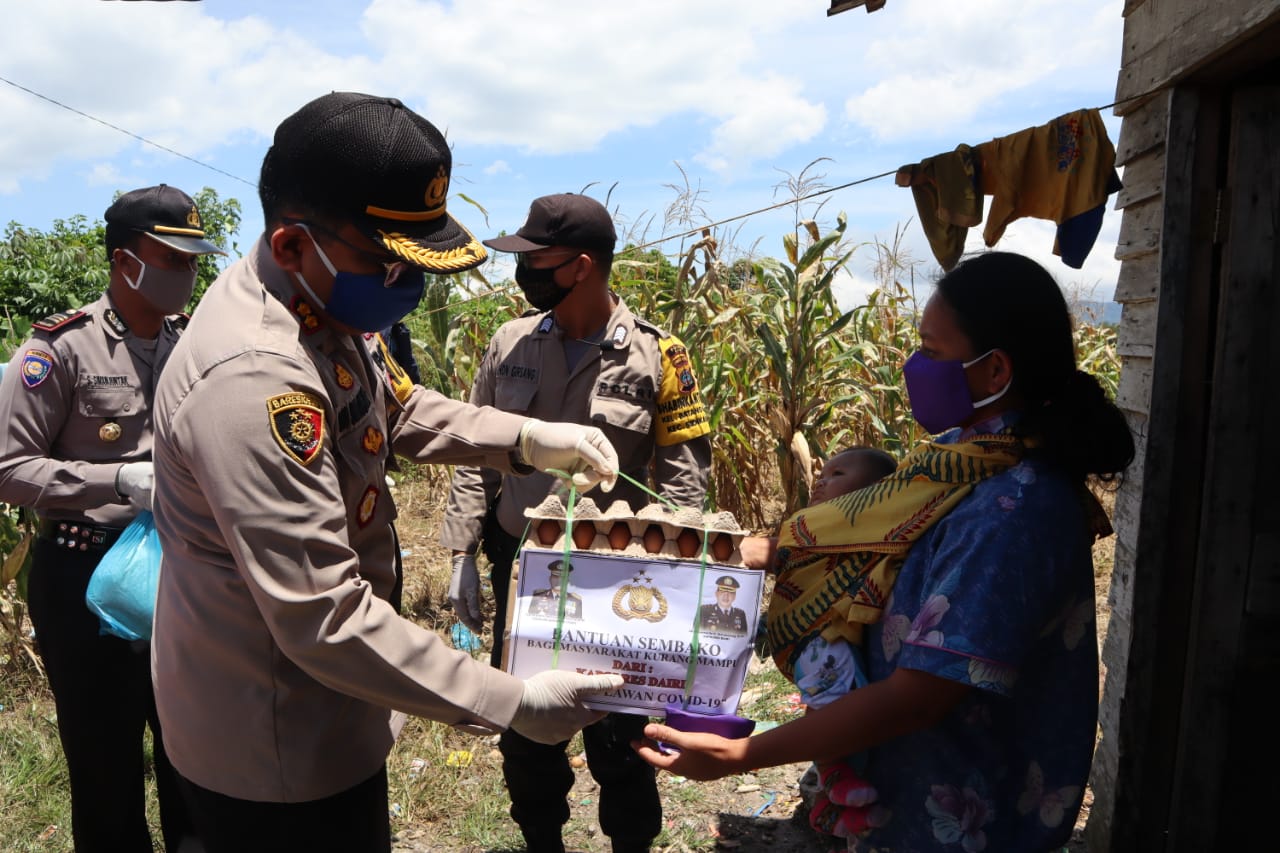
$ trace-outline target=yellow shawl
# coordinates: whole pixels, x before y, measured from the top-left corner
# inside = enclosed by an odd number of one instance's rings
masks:
[[[980,435],[960,444],[924,444],[908,455],[892,475],[870,486],[803,509],[788,519],[779,533],[778,575],[769,604],[767,628],[775,663],[791,679],[795,658],[808,639],[821,635],[829,640],[844,639],[855,644],[861,643],[862,626],[879,620],[899,570],[912,544],[931,526],[965,498],[978,482],[1005,470],[1023,458],[1023,442],[1009,435]]]

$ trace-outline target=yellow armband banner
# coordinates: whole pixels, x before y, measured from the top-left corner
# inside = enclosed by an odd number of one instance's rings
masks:
[[[709,421],[701,400],[699,388],[687,350],[678,337],[660,339],[662,374],[658,391],[656,443],[661,446],[671,446],[707,434],[710,430]]]
[[[412,392],[414,386],[412,380],[391,353],[386,341],[380,333],[376,337],[378,353],[380,357],[376,359],[385,372],[387,379],[398,402],[404,404]]]

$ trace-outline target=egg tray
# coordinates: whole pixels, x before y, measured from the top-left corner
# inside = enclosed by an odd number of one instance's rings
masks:
[[[728,565],[741,565],[740,544],[747,534],[728,511],[704,513],[688,508],[673,511],[661,504],[650,504],[634,512],[625,501],[615,501],[603,513],[591,498],[582,498],[575,504],[573,529],[570,533],[575,550],[639,557],[651,557],[676,560],[696,560],[702,558],[704,533],[711,539],[706,549],[708,561]],[[552,549],[564,549],[566,508],[558,496],[551,495],[536,507],[524,510],[529,521],[525,546]]]

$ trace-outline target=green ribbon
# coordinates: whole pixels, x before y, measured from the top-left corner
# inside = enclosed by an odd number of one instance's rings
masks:
[[[560,574],[560,588],[556,624],[553,630],[553,648],[551,669],[557,668],[561,644],[561,638],[566,611],[570,558],[572,546],[573,516],[577,498],[577,488],[567,477],[563,480],[568,484],[568,495],[564,533],[564,568]],[[698,608],[694,609],[689,664],[686,675],[682,706],[687,711],[692,692],[692,685],[696,672],[700,650],[700,622]],[[704,520],[701,548],[698,601],[702,602],[708,563],[708,552],[709,530]],[[680,510],[678,506],[649,489],[644,484],[618,471],[618,476],[674,510]]]

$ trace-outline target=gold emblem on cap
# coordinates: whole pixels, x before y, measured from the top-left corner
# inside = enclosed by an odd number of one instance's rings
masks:
[[[116,442],[122,435],[122,429],[118,423],[114,422],[107,422],[102,425],[99,430],[99,436],[102,441],[107,442]]]
[[[424,199],[426,205],[430,208],[443,206],[446,200],[449,182],[449,176],[442,165],[438,170],[435,178],[428,184]]]
[[[194,228],[200,228],[201,226],[200,216],[196,207],[192,206],[186,218],[186,223]]]

